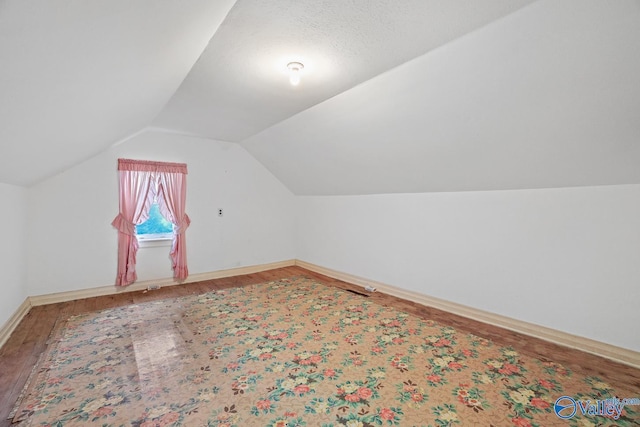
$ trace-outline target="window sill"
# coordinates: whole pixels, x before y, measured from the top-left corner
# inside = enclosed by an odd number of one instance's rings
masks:
[[[157,247],[170,246],[172,245],[173,238],[160,238],[152,239],[154,238],[151,239],[138,239],[139,248]]]

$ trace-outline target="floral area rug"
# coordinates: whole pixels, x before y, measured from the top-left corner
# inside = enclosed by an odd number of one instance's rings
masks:
[[[561,395],[593,401],[616,397],[633,397],[630,390],[617,390],[597,377],[579,377],[557,363],[521,356],[516,349],[497,346],[485,339],[375,303],[363,297],[303,277],[118,308],[71,317],[57,333],[14,419],[30,426],[207,426],[211,427],[276,426],[368,427],[375,426],[578,426],[638,425],[640,407],[626,405],[619,417],[578,413],[565,421],[554,413],[554,404]]]

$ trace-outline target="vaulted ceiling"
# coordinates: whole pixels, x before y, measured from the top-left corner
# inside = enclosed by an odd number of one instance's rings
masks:
[[[192,0],[185,2],[106,0],[80,3],[63,0],[0,0],[0,182],[28,186],[82,161],[147,128],[240,143],[296,194],[353,194],[479,190],[640,183],[640,1],[472,0],[271,0]],[[286,63],[299,60],[305,64],[300,86],[288,85]]]

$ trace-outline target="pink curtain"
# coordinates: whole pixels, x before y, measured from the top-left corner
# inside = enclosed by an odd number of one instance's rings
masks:
[[[138,246],[135,227],[148,219],[150,207],[157,195],[161,213],[176,226],[171,253],[175,279],[184,280],[188,275],[184,232],[191,222],[185,212],[186,190],[186,179],[187,169],[185,164],[118,159],[119,189],[119,199],[120,211],[111,224],[118,230],[118,271],[116,279],[116,286],[125,286],[134,282],[138,278],[135,269]]]
[[[121,169],[119,159],[119,201],[120,211],[111,224],[118,230],[118,270],[116,280],[116,286],[125,286],[134,282],[138,278],[135,269],[138,246],[136,235],[135,226],[146,221],[154,196],[152,188],[152,172]]]
[[[159,190],[158,194],[157,201],[161,214],[167,219],[174,224],[174,237],[170,256],[172,260],[172,267],[174,271],[174,278],[180,281],[186,279],[188,275],[185,238],[185,231],[190,224],[190,220],[188,216],[185,212],[186,196],[186,175],[184,174],[162,172],[158,174],[158,186]]]

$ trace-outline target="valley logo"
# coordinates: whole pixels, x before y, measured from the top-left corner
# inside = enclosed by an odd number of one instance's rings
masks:
[[[603,400],[576,400],[568,396],[562,396],[555,401],[554,408],[554,412],[559,418],[567,420],[573,418],[579,410],[583,416],[603,416],[612,418],[616,420],[621,416],[623,410],[626,405],[640,405],[640,399],[636,398],[626,399],[610,398]]]

